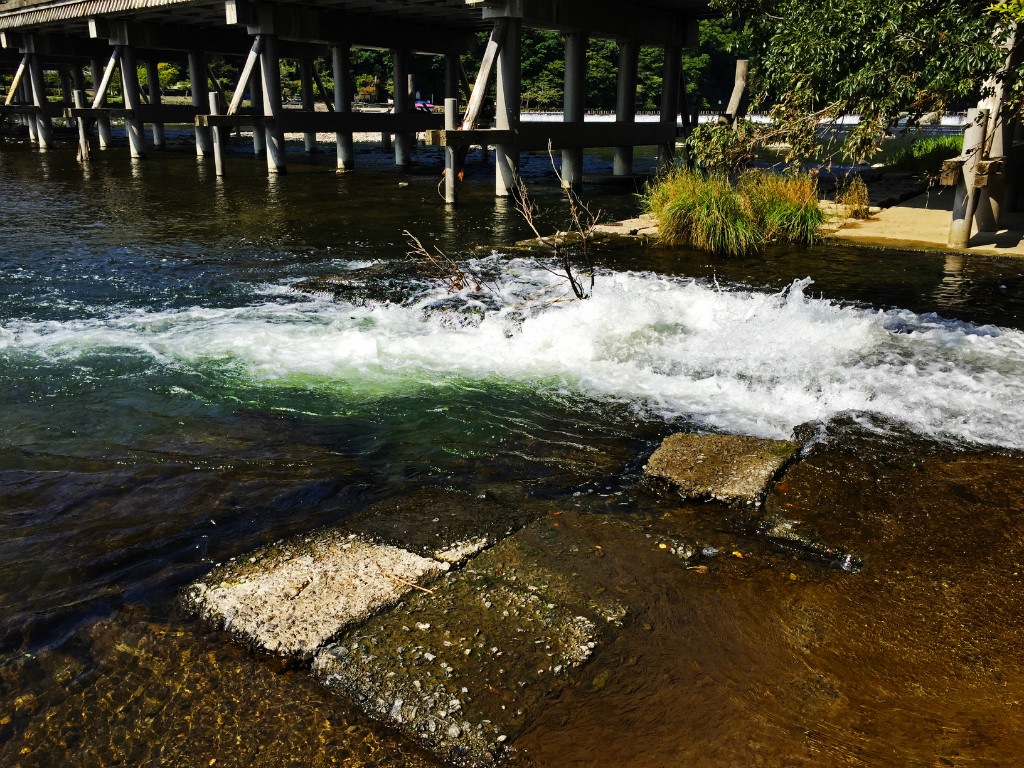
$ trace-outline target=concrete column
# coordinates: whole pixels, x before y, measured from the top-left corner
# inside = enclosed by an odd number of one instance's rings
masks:
[[[277,35],[268,33],[263,35],[264,45],[260,58],[262,81],[264,116],[272,118],[274,122],[265,128],[268,173],[286,173],[286,155],[284,135],[280,125],[280,119],[283,108],[281,93]]]
[[[83,107],[91,106],[85,100],[85,82],[82,65],[74,65],[69,71],[72,89],[72,101],[74,106],[78,107],[77,98],[74,94],[80,91],[83,96]],[[81,121],[75,121],[82,123],[84,127],[88,127],[89,123],[86,119]]]
[[[121,50],[121,64],[122,86],[125,108],[136,111],[135,116],[125,118],[126,131],[128,135],[132,159],[140,159],[145,157],[145,143],[143,123],[137,112],[141,105],[141,91],[138,76],[137,64],[133,47],[129,45],[124,45]]]
[[[569,123],[579,123],[581,132],[585,114],[585,83],[587,36],[584,32],[573,31],[566,35],[564,79],[564,122]],[[563,149],[561,172],[563,187],[577,189],[582,185],[583,167],[583,150],[581,145]]]
[[[153,107],[159,107],[162,102],[162,97],[159,76],[158,62],[151,59],[146,62],[147,80],[147,86],[150,103]],[[156,149],[163,149],[166,145],[165,130],[163,122],[154,122],[152,125],[153,143]]]
[[[224,177],[223,149],[223,137],[221,128],[215,126],[211,128],[211,135],[213,146],[213,152],[215,171],[217,177]],[[221,111],[221,107],[219,94],[215,93],[208,93],[210,115],[219,115]]]
[[[303,111],[314,112],[315,106],[312,72],[312,60],[304,58],[300,60],[300,72],[301,104]],[[304,136],[304,150],[308,155],[317,152],[315,132],[305,131]]]
[[[394,106],[393,111],[394,115],[408,116],[413,106],[408,87],[409,63],[409,51],[402,49],[392,49],[393,63],[393,74]],[[414,134],[402,131],[395,134],[395,164],[400,167],[406,167],[411,165]]]
[[[90,150],[89,139],[87,129],[87,120],[83,119],[77,121],[79,141],[78,161],[84,163],[88,162],[90,155]],[[76,108],[83,108],[87,107],[84,91],[80,89],[76,89],[73,93],[73,103]]]
[[[352,89],[348,45],[332,45],[332,58],[334,82],[334,101],[336,114],[350,114],[352,110]],[[354,151],[353,136],[351,131],[340,131],[336,133],[337,167],[338,172],[346,172],[354,169]]]
[[[262,115],[264,112],[262,92],[262,76],[259,70],[255,70],[251,76],[249,82],[249,88],[252,111],[254,115]],[[254,126],[252,131],[254,154],[257,158],[264,157],[266,152],[266,138],[264,129],[258,126]]]
[[[112,140],[111,125],[108,117],[100,117],[96,119],[98,138],[98,143],[100,150],[105,149],[111,144]],[[98,88],[103,76],[104,68],[102,61],[94,57],[91,61],[91,72],[94,89]],[[100,106],[106,108],[107,102],[105,95]]]
[[[668,142],[659,145],[658,154],[658,164],[659,170],[665,170],[673,164],[675,156],[675,146],[676,142],[675,133],[678,122],[679,98],[681,71],[681,46],[665,46],[665,60],[663,70],[663,85],[660,115],[660,123],[666,128],[671,126],[671,137]]]
[[[620,44],[617,83],[616,114],[616,123],[622,125],[631,125],[635,123],[635,108],[637,85],[638,57],[639,48],[635,41],[627,41]],[[613,175],[630,175],[633,171],[634,146],[616,146],[613,151]]]
[[[522,22],[518,19],[512,19],[509,24],[504,43],[498,54],[497,73],[496,129],[517,131],[519,126],[521,98],[521,44]],[[496,195],[500,197],[509,195],[515,188],[519,165],[519,153],[517,143],[514,139],[511,143],[496,146],[495,151],[496,164],[495,187]]]
[[[192,95],[192,105],[202,112],[208,109],[209,101],[209,90],[207,76],[207,63],[205,53],[201,50],[188,50],[188,64]],[[197,157],[207,157],[212,155],[212,136],[209,127],[203,126],[196,126],[195,131]]]
[[[46,109],[48,102],[41,57],[36,53],[29,53],[29,70],[31,82],[33,104],[42,110]],[[53,145],[52,123],[50,117],[43,110],[36,117],[37,138],[39,149],[43,151],[49,150]]]

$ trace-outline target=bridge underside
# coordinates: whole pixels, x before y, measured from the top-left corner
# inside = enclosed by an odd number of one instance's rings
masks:
[[[507,195],[515,184],[519,152],[550,147],[561,150],[563,183],[577,187],[582,177],[582,151],[588,147],[615,147],[615,174],[631,174],[633,146],[659,145],[661,161],[670,161],[679,130],[681,48],[696,43],[698,19],[709,14],[706,0],[330,0],[304,3],[253,3],[246,0],[72,0],[68,2],[0,1],[0,72],[11,80],[0,114],[25,123],[42,151],[53,147],[53,121],[61,118],[78,127],[80,159],[86,161],[95,140],[101,149],[110,145],[110,120],[123,119],[133,157],[144,158],[147,145],[163,146],[165,123],[194,124],[197,155],[215,157],[220,173],[221,132],[244,125],[252,127],[255,154],[265,156],[270,173],[286,171],[284,133],[305,133],[307,151],[314,151],[316,132],[335,132],[340,172],[354,167],[353,132],[373,131],[393,143],[396,165],[409,165],[417,133],[426,133],[429,143],[446,146],[446,166],[458,168],[470,143],[496,147],[496,194]],[[554,29],[565,34],[564,120],[556,123],[520,123],[522,29]],[[586,47],[591,36],[620,42],[616,121],[602,124],[584,123]],[[353,87],[349,63],[352,48],[384,49],[391,52],[394,88],[393,108],[388,112],[353,112]],[[639,46],[657,46],[664,51],[661,117],[657,123],[639,123],[634,119]],[[415,111],[414,54],[445,57],[445,116]],[[186,62],[190,73],[192,105],[162,104],[157,65],[164,62]],[[286,108],[281,95],[280,59],[299,61],[302,108]],[[233,89],[224,90],[208,68],[212,56],[239,64],[240,77]],[[322,57],[332,61],[335,89],[325,89],[311,62]],[[461,57],[470,52],[479,64],[471,84]],[[456,173],[447,173],[446,200],[456,202]],[[109,84],[118,70],[122,81],[118,102]],[[61,87],[51,94],[46,73],[58,73]],[[138,71],[147,67],[147,89],[140,88]],[[315,94],[319,93],[328,111],[316,111]]]

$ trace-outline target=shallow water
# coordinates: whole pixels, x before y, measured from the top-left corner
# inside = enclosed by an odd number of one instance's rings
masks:
[[[562,506],[722,538],[757,555],[701,575],[646,563],[639,612],[520,737],[523,756],[537,765],[586,764],[600,747],[614,764],[838,764],[996,764],[1019,745],[1019,612],[993,598],[1014,586],[1009,563],[1017,555],[1024,357],[1024,268],[1016,262],[828,246],[772,250],[763,258],[722,262],[676,249],[632,248],[602,252],[593,299],[572,303],[548,264],[502,249],[530,233],[484,180],[467,184],[458,209],[441,206],[426,151],[419,173],[399,175],[367,156],[380,171],[336,176],[325,163],[293,163],[288,176],[269,180],[251,159],[232,157],[223,183],[187,153],[159,153],[134,166],[123,151],[101,152],[86,173],[64,149],[44,155],[7,143],[0,154],[0,387],[0,763],[15,765],[173,764],[178,765],[432,765],[434,759],[313,685],[302,672],[236,647],[178,613],[177,591],[218,562],[279,538],[343,520],[378,502],[399,503],[422,492],[492,494],[538,515]],[[768,548],[740,521],[706,507],[680,508],[637,487],[641,466],[659,439],[680,428],[784,438],[805,421],[839,424],[768,503],[796,510],[827,538],[867,556],[864,576],[852,577]],[[405,229],[484,276],[489,289],[450,296],[437,282],[407,270]],[[299,281],[330,274],[371,283],[394,279],[390,301],[336,300],[293,290]],[[596,189],[592,196],[611,216],[632,213],[634,200]],[[540,202],[559,213],[559,196],[538,184]],[[952,653],[959,659],[948,670],[934,663]],[[541,157],[530,179],[544,177]]]

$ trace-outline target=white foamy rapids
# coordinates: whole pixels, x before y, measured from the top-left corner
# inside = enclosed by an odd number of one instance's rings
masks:
[[[508,262],[497,287],[502,308],[473,323],[452,322],[465,316],[424,309],[447,297],[442,288],[431,289],[413,303],[371,307],[289,294],[244,308],[121,313],[102,320],[54,323],[12,322],[0,329],[0,349],[59,359],[79,359],[97,352],[147,355],[159,364],[216,374],[219,369],[263,387],[283,386],[362,391],[384,395],[458,379],[512,380],[546,390],[567,390],[586,396],[627,402],[667,418],[686,417],[729,432],[787,438],[795,425],[845,412],[873,414],[929,435],[1024,449],[1024,333],[976,326],[905,312],[878,312],[842,306],[804,294],[811,280],[798,281],[780,295],[738,290],[722,291],[702,283],[644,273],[601,274],[592,300],[552,304],[517,316],[516,305],[557,279],[537,266],[518,260]],[[453,297],[473,306],[474,297]]]

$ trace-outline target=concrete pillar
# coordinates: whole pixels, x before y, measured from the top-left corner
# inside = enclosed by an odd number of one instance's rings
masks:
[[[574,31],[566,34],[565,49],[564,90],[564,122],[569,123],[579,123],[581,131],[585,113],[585,83],[587,36],[582,32]],[[583,167],[583,150],[581,145],[563,149],[561,173],[563,187],[577,189],[582,185]]]
[[[29,54],[29,68],[32,92],[32,101],[35,106],[45,111],[48,104],[42,61],[40,55],[34,52]],[[49,115],[41,110],[36,117],[37,138],[39,149],[43,151],[49,150],[53,145],[52,123]]]
[[[352,89],[348,45],[332,45],[332,59],[334,82],[334,101],[336,114],[350,114],[352,110]],[[337,167],[338,172],[346,172],[354,169],[354,151],[353,136],[351,131],[340,131],[336,133]]]
[[[631,125],[635,123],[635,110],[639,47],[635,41],[627,41],[620,44],[617,83],[616,112],[616,123],[620,125]],[[633,171],[634,146],[630,145],[615,147],[613,151],[613,175],[630,175]]]
[[[85,107],[91,106],[85,101],[85,81],[82,66],[76,65],[70,68],[69,73],[72,89],[72,102],[74,106],[78,107],[77,98],[75,92],[82,92],[83,98],[82,106]],[[87,120],[75,121],[82,123],[86,127],[90,126]]]
[[[251,76],[249,82],[249,88],[252,111],[254,115],[262,115],[264,112],[262,92],[262,76],[260,71],[256,69]],[[260,158],[264,157],[266,152],[266,141],[265,130],[258,126],[254,126],[252,132],[254,153],[255,157]]]
[[[520,119],[521,91],[521,44],[522,22],[518,19],[511,19],[509,24],[504,43],[498,54],[497,71],[496,129],[517,131]],[[519,153],[517,144],[514,139],[511,143],[496,146],[495,157],[496,170],[495,181],[495,191],[497,196],[507,196],[516,187],[519,164]]]
[[[393,74],[394,106],[393,111],[394,115],[408,116],[412,110],[413,102],[410,98],[408,86],[409,64],[409,51],[404,49],[392,49],[393,63]],[[395,133],[395,164],[400,167],[406,167],[411,165],[414,135],[407,132],[401,131]]]
[[[125,108],[136,112],[134,116],[125,118],[125,125],[128,136],[132,158],[139,159],[145,157],[145,143],[143,123],[137,112],[141,106],[141,91],[138,76],[137,64],[133,47],[129,45],[124,45],[121,50],[121,64],[122,86]]]
[[[206,54],[201,50],[188,50],[188,65],[190,78],[193,106],[201,111],[205,111],[209,105]],[[209,127],[203,126],[196,126],[195,131],[197,157],[207,157],[212,155],[212,137]]]
[[[315,108],[312,71],[312,60],[303,57],[300,61],[301,106],[304,111],[313,112]],[[315,132],[308,131],[304,133],[304,149],[307,154],[314,154],[317,150]]]
[[[671,125],[671,138],[665,143],[660,144],[658,150],[658,164],[659,170],[666,170],[673,164],[675,156],[676,128],[678,123],[679,95],[681,72],[681,46],[666,46],[663,73],[663,85],[660,116],[661,125],[667,129]]]
[[[112,137],[111,126],[109,117],[98,117],[96,121],[98,137],[98,145],[101,150],[107,148],[112,143]],[[104,68],[102,61],[98,58],[93,57],[91,61],[91,73],[94,89],[98,88],[103,76]],[[105,95],[100,106],[106,108],[107,102]]]
[[[147,87],[150,104],[154,107],[159,107],[162,102],[162,97],[159,76],[158,62],[151,59],[146,61],[147,81]],[[165,128],[163,122],[154,122],[152,125],[153,143],[156,149],[162,149],[166,147]]]
[[[273,124],[266,127],[265,132],[267,151],[268,173],[286,173],[286,155],[284,135],[280,125],[280,119],[283,108],[282,102],[277,38],[275,34],[263,34],[264,46],[260,58],[262,82],[264,116],[272,118]]]
[[[85,119],[77,120],[78,124],[79,147],[78,158],[79,162],[86,163],[90,157],[90,151],[89,138],[87,130],[87,122]],[[84,91],[80,89],[76,89],[73,93],[73,103],[76,108],[83,108],[87,107]]]

